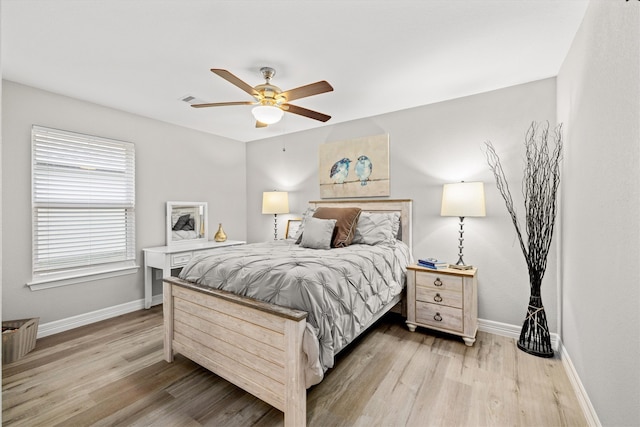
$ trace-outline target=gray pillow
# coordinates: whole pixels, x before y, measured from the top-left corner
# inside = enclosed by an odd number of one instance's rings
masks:
[[[401,215],[400,212],[394,212],[390,215],[393,215],[392,222],[392,231],[394,239],[398,240],[402,240],[401,226],[401,222],[400,219]]]
[[[400,227],[400,214],[397,212],[384,213],[362,212],[359,219],[355,232],[355,236],[351,244],[361,244],[374,245],[385,242],[391,243],[395,241]]]
[[[304,232],[302,235],[300,246],[302,247],[316,249],[330,249],[333,233],[335,227],[336,221],[335,219],[320,219],[312,217],[305,218],[305,227]]]
[[[295,241],[296,239],[296,244],[300,244],[305,225],[305,221],[308,217],[312,217],[315,212],[314,208],[309,207],[306,210],[303,214],[301,224],[297,231],[295,236],[294,237]]]

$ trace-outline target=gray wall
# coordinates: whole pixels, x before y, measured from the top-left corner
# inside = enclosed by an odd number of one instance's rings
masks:
[[[486,218],[466,218],[465,223],[464,260],[479,267],[479,316],[484,319],[514,325],[522,325],[528,302],[529,289],[527,269],[503,201],[497,190],[483,152],[483,141],[491,140],[501,157],[513,190],[516,203],[522,212],[520,185],[522,176],[524,150],[523,146],[524,134],[532,120],[540,121],[549,120],[554,126],[556,115],[556,79],[546,79],[539,81],[477,95],[289,135],[247,143],[247,233],[249,241],[262,241],[273,238],[273,216],[261,214],[261,192],[276,189],[290,191],[291,214],[280,216],[280,237],[287,219],[301,213],[309,200],[319,200],[318,167],[318,146],[323,143],[385,133],[390,134],[390,164],[391,198],[409,198],[414,200],[414,254],[415,258],[433,256],[456,262],[457,258],[458,218],[440,217],[441,190],[444,183],[462,181],[485,181],[487,212]],[[554,246],[543,285],[543,298],[552,331],[557,331],[557,301],[556,252]]]
[[[5,81],[2,86],[2,297],[3,319],[39,316],[44,323],[143,298],[142,270],[136,275],[33,292],[24,286],[31,274],[30,185],[30,125],[38,124],[135,142],[137,159],[137,243],[140,264],[142,247],[164,244],[164,201],[180,199],[209,201],[211,232],[220,221],[231,239],[258,241],[272,239],[273,216],[260,214],[261,192],[274,189],[289,190],[292,214],[279,216],[281,235],[286,220],[302,212],[308,200],[319,199],[317,157],[319,144],[387,132],[391,142],[391,197],[414,199],[414,256],[435,256],[456,260],[457,219],[439,217],[441,187],[444,182],[483,180],[487,190],[487,217],[466,219],[465,260],[480,267],[480,318],[511,324],[521,324],[528,296],[526,269],[508,216],[482,153],[483,140],[492,140],[503,160],[518,206],[523,134],[531,120],[550,120],[564,123],[566,142],[562,192],[560,251],[552,250],[542,292],[552,331],[560,333],[567,351],[603,425],[640,425],[640,317],[640,274],[636,267],[640,254],[640,198],[638,180],[640,169],[639,90],[640,10],[632,2],[593,0],[557,79],[549,79],[441,103],[250,143],[243,144]]]
[[[2,316],[2,287],[3,259],[2,248],[0,244],[0,319],[5,319]],[[0,188],[2,188],[2,178],[1,174],[2,166],[2,136],[2,103],[0,102]],[[3,202],[2,192],[0,192],[0,225],[2,221],[2,200]],[[2,81],[2,55],[0,51],[0,82]],[[2,86],[0,83],[0,100],[2,99]],[[0,226],[0,243],[2,240],[2,229]],[[2,422],[2,416],[0,413],[0,425]],[[0,393],[0,404],[2,404],[2,398]],[[2,369],[0,365],[0,374]],[[0,41],[0,47],[2,44],[0,39]],[[1,9],[1,3],[0,6]]]
[[[2,189],[3,201],[2,224],[3,267],[2,272],[3,319],[13,319],[38,316],[45,323],[143,299],[143,268],[136,274],[32,292],[25,284],[31,279],[31,149],[30,132],[33,124],[133,142],[136,148],[136,243],[139,265],[143,263],[142,248],[165,245],[165,201],[208,201],[210,233],[215,233],[217,223],[222,222],[229,239],[242,240],[246,239],[246,195],[245,144],[55,94],[3,80],[2,103]],[[154,285],[155,294],[160,292],[160,281]]]
[[[618,426],[640,425],[640,272],[637,267],[640,256],[640,128],[640,7],[632,2],[591,1],[580,29],[558,76],[558,118],[566,124],[566,148],[562,210],[562,338],[575,368],[603,425]]]

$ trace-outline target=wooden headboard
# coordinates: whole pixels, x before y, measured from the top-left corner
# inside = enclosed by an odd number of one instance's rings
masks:
[[[332,200],[310,201],[309,206],[313,208],[320,207],[358,207],[364,211],[371,212],[399,212],[400,214],[402,241],[407,244],[412,253],[412,199],[406,199],[401,200],[387,199],[366,200],[362,199],[352,199],[342,200]]]

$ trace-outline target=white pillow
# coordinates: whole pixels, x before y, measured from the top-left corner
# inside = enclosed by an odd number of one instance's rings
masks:
[[[305,225],[305,220],[310,217],[312,217],[315,212],[314,208],[309,207],[306,210],[302,215],[302,220],[300,226],[297,231],[294,237],[295,241],[296,239],[296,244],[300,244],[301,242],[301,237],[303,233]]]
[[[304,232],[302,235],[300,246],[302,247],[316,249],[330,249],[334,229],[337,221],[334,219],[320,219],[312,217],[308,217],[305,221],[305,227]]]
[[[359,219],[352,244],[361,244],[374,245],[385,242],[391,243],[395,241],[400,225],[400,214],[397,212],[384,213],[366,212],[362,212]]]

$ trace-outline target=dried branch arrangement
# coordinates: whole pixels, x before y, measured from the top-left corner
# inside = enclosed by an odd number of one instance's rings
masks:
[[[540,126],[533,121],[525,136],[525,165],[522,186],[525,210],[526,240],[523,236],[509,187],[498,154],[490,141],[485,142],[487,162],[496,180],[496,185],[505,202],[515,228],[519,243],[528,267],[531,294],[526,318],[518,342],[518,347],[524,351],[542,357],[551,357],[553,354],[546,316],[541,298],[541,286],[547,264],[547,259],[553,235],[557,208],[557,194],[560,182],[560,164],[562,156],[562,125],[558,125],[550,136],[549,125]]]

